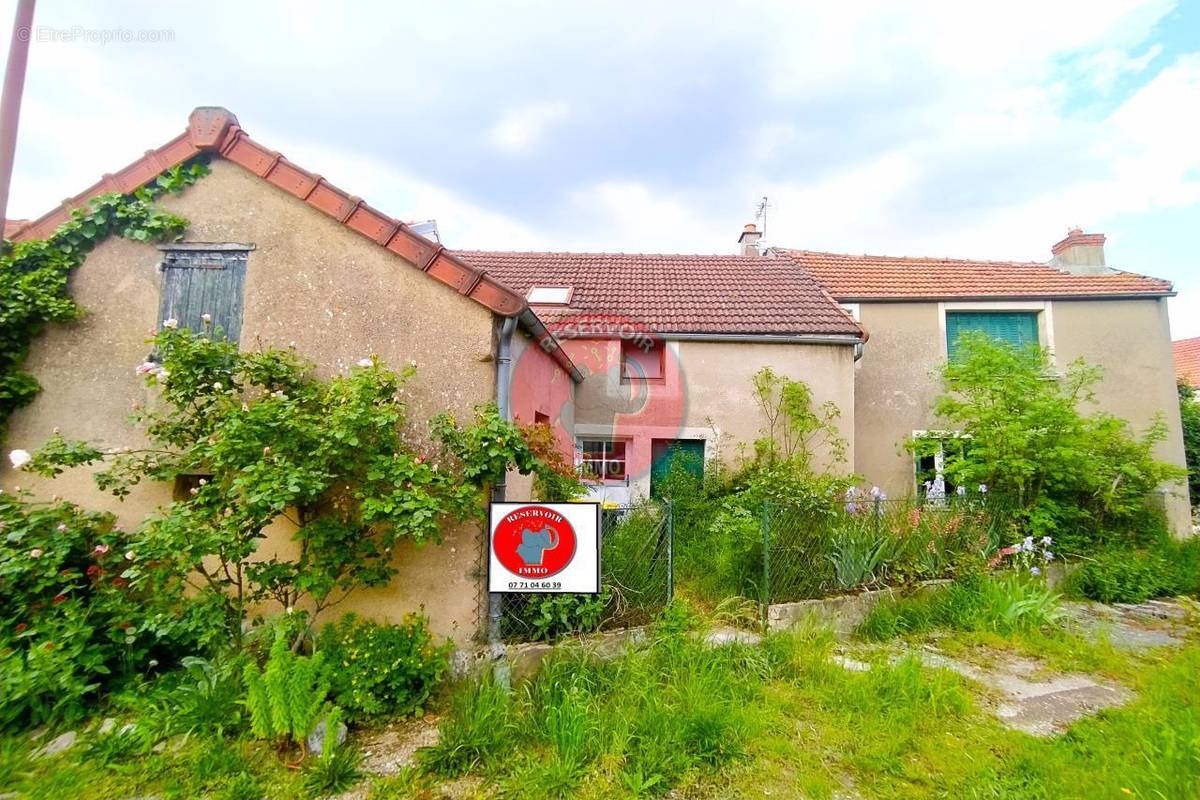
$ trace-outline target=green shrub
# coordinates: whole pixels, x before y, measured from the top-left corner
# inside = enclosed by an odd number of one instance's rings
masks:
[[[1106,603],[1140,603],[1150,598],[1183,594],[1200,596],[1200,539],[1177,541],[1165,536],[1152,546],[1144,549],[1121,548],[1105,550],[1086,561],[1070,576],[1068,585],[1073,594]]]
[[[179,655],[210,642],[217,628],[206,624],[201,606],[131,587],[130,572],[152,573],[158,568],[128,547],[128,536],[115,525],[112,515],[87,512],[66,502],[32,503],[10,493],[0,493],[0,698],[0,728],[79,718],[99,695],[124,678],[173,662]]]
[[[447,670],[451,644],[437,645],[428,628],[428,619],[417,615],[407,615],[399,625],[378,624],[347,613],[339,623],[326,625],[318,637],[315,649],[325,657],[326,672],[333,700],[344,712],[348,720],[357,721],[388,714],[420,714],[432,692]]]

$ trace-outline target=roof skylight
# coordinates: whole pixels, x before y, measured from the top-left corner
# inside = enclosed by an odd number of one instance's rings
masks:
[[[527,299],[530,304],[549,305],[569,305],[573,291],[573,287],[534,286],[530,289],[527,295]]]

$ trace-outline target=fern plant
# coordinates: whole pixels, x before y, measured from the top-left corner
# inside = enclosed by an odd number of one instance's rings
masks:
[[[319,653],[308,657],[295,654],[291,651],[285,634],[277,633],[265,665],[261,672],[255,663],[248,663],[244,671],[246,690],[245,704],[250,714],[251,730],[255,736],[285,747],[290,743],[298,744],[303,751],[305,738],[314,730],[324,707],[330,685],[322,673],[322,657]]]

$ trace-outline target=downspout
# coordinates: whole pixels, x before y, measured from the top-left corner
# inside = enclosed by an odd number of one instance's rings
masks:
[[[506,317],[501,324],[497,348],[496,369],[496,403],[501,420],[510,421],[512,416],[511,401],[511,378],[512,340],[518,321],[516,317]],[[501,635],[501,625],[503,594],[488,592],[488,643],[493,665],[493,676],[498,686],[507,691],[511,684],[511,673]],[[506,475],[501,475],[492,488],[492,502],[502,502],[506,500]],[[486,557],[490,559],[490,529],[485,537]]]

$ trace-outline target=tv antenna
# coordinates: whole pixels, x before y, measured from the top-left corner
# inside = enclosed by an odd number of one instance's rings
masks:
[[[756,206],[755,218],[761,221],[762,225],[761,228],[762,238],[766,239],[767,223],[767,210],[773,207],[767,196],[763,196]]]

